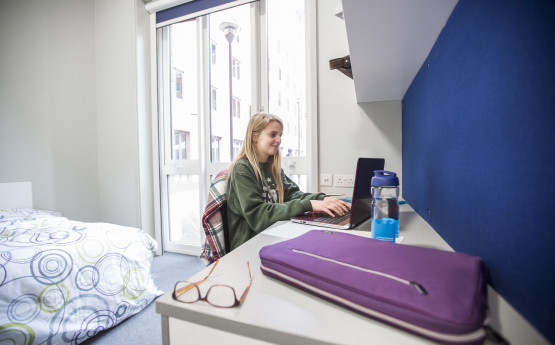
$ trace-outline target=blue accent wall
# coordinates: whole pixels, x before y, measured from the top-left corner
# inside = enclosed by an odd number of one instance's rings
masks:
[[[488,270],[488,282],[524,317],[551,342],[555,344],[555,0],[518,1],[512,0],[460,0],[434,46],[403,99],[403,198],[457,251],[483,257]]]

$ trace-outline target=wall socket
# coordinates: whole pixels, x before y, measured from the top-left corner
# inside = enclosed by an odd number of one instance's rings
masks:
[[[321,174],[320,177],[320,186],[325,186],[330,187],[333,185],[332,181],[333,175],[331,174]]]
[[[355,176],[353,175],[335,175],[335,187],[354,187],[354,182]]]

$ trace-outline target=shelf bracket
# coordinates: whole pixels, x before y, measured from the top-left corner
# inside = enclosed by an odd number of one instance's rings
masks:
[[[351,64],[350,55],[347,55],[347,56],[340,58],[333,59],[329,61],[330,70],[332,70],[336,69],[352,79],[353,79],[353,76],[351,68]]]

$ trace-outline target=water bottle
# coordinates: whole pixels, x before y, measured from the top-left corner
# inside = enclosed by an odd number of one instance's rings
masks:
[[[399,192],[399,179],[394,172],[382,170],[374,170],[374,176],[371,180],[371,187],[372,201],[371,214],[372,218],[371,223],[371,237],[390,242],[394,242],[399,235],[399,206],[398,202]]]

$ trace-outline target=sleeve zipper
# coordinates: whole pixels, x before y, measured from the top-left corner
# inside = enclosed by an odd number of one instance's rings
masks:
[[[426,289],[419,283],[415,281],[411,281],[389,274],[354,265],[333,259],[307,252],[295,249],[292,249],[293,252],[313,257],[318,259],[323,260],[337,264],[354,269],[356,269],[368,273],[381,276],[390,279],[400,282],[404,284],[414,286],[417,291],[422,295],[427,295],[428,293]]]

